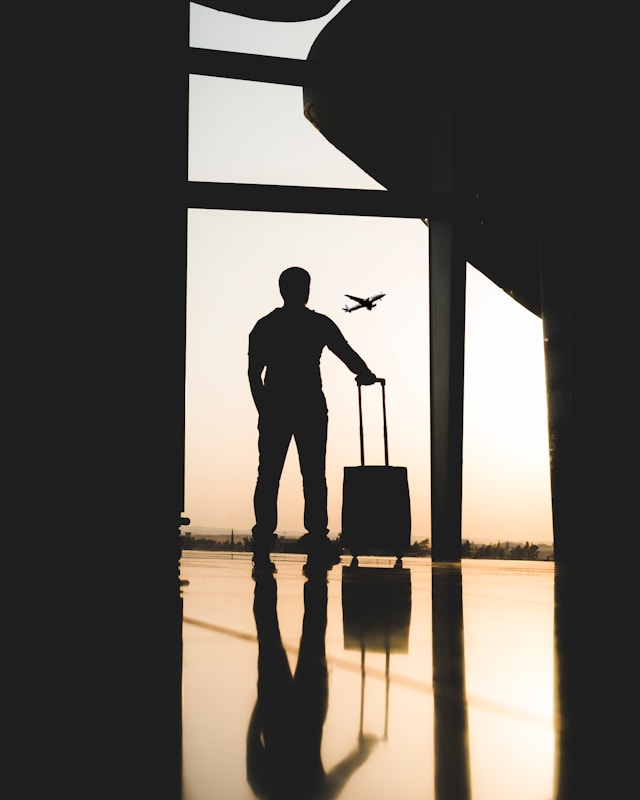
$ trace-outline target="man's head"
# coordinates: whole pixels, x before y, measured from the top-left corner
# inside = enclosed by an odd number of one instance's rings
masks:
[[[285,304],[306,306],[309,296],[311,276],[307,271],[302,268],[294,266],[286,269],[281,274],[279,278],[279,286],[280,292]]]

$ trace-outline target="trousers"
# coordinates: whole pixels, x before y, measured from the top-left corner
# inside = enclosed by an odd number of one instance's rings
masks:
[[[281,477],[288,450],[292,439],[296,445],[303,485],[304,507],[304,527],[309,534],[325,536],[328,532],[326,465],[326,452],[328,421],[326,402],[265,410],[260,412],[258,427],[258,447],[259,455],[258,474],[254,494],[255,525],[252,529],[255,544],[268,546],[272,542],[278,519],[277,501]]]

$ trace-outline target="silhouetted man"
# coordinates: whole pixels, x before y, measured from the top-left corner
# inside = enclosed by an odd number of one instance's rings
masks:
[[[377,380],[364,361],[350,346],[334,322],[324,315],[307,308],[311,278],[307,271],[299,267],[290,267],[280,274],[279,289],[285,303],[257,322],[249,336],[249,382],[253,398],[259,413],[259,465],[254,497],[255,524],[253,528],[254,569],[271,571],[275,569],[269,557],[277,525],[277,499],[280,480],[291,438],[295,439],[303,482],[304,504],[305,549],[308,555],[306,568],[316,564],[327,569],[339,561],[339,552],[328,539],[327,490],[325,471],[328,415],[320,371],[320,355],[326,346],[354,373],[359,384],[372,384]]]

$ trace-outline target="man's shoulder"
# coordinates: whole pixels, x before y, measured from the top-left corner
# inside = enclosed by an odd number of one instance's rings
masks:
[[[282,327],[297,327],[301,329],[314,329],[323,332],[327,335],[332,335],[339,330],[335,322],[326,315],[309,308],[297,309],[293,312],[289,311],[282,307],[278,307],[256,321],[251,333],[265,333],[270,330],[276,331]]]
[[[323,325],[331,328],[337,327],[334,321],[327,315],[309,308],[305,309],[311,317],[310,318],[319,325]]]
[[[280,308],[276,308],[257,320],[252,329],[252,332],[259,328],[272,323],[274,319],[278,317],[278,312],[282,311]]]

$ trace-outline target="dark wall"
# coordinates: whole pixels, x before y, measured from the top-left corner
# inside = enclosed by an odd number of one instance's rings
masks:
[[[178,798],[180,787],[180,718],[181,619],[178,580],[178,521],[182,506],[182,450],[186,241],[186,172],[188,3],[27,8],[8,22],[15,45],[8,130],[18,133],[7,148],[15,173],[13,210],[19,223],[6,226],[16,241],[10,270],[17,284],[10,296],[13,341],[20,346],[9,392],[17,401],[7,424],[15,440],[19,490],[11,500],[16,547],[11,554],[20,587],[19,661],[16,718],[16,749],[25,761],[19,775],[27,797],[59,792],[67,797]]]

